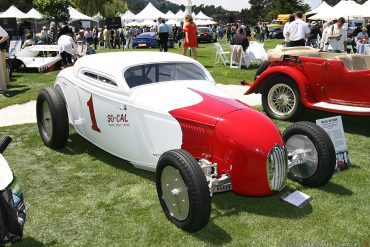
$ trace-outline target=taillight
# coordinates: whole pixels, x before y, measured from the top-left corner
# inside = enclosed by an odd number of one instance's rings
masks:
[[[202,34],[205,36],[203,37],[207,37],[207,33]]]

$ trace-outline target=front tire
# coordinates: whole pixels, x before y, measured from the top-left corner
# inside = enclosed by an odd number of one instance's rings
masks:
[[[282,120],[295,120],[303,113],[304,107],[301,101],[301,95],[299,90],[294,80],[289,77],[280,75],[272,78],[268,80],[262,94],[262,102],[263,108],[267,115],[272,118]]]
[[[336,158],[334,146],[328,134],[320,127],[314,123],[306,122],[299,122],[292,125],[285,130],[283,137],[288,153],[288,165],[289,169],[288,176],[289,178],[302,184],[303,185],[311,187],[319,187],[326,184],[332,176],[335,170]]]
[[[163,210],[167,218],[178,227],[188,232],[195,232],[200,230],[208,224],[211,210],[211,198],[207,182],[203,171],[196,160],[186,151],[181,149],[177,150],[172,150],[165,153],[159,159],[156,171],[156,181],[157,193]]]
[[[39,131],[41,138],[46,146],[55,149],[64,147],[66,145],[69,134],[69,128],[68,115],[65,102],[61,94],[54,88],[45,88],[40,91],[37,100],[36,108],[37,122]]]

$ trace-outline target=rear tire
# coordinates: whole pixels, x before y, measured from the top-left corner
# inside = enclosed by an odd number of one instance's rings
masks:
[[[40,91],[37,100],[36,108],[37,122],[39,131],[41,138],[46,146],[54,149],[61,148],[65,146],[67,142],[69,134],[69,128],[68,115],[65,102],[61,94],[54,88],[45,88]]]
[[[326,184],[332,176],[335,170],[336,158],[334,146],[328,134],[320,127],[314,123],[306,122],[298,122],[288,127],[284,132],[283,137],[288,153],[288,164],[289,168],[288,177],[293,180],[298,182],[303,185],[311,187],[319,187]],[[291,166],[294,164],[298,164],[295,166]]]
[[[299,90],[294,80],[289,77],[281,75],[273,77],[266,82],[265,87],[262,93],[262,102],[263,108],[267,115],[272,118],[282,120],[295,120],[303,113],[304,107],[301,101],[301,95]]]
[[[163,210],[167,218],[178,227],[188,232],[195,232],[200,230],[207,225],[210,217],[211,207],[211,197],[206,178],[203,171],[197,161],[185,150],[178,149],[165,152],[160,158],[156,170],[156,181],[157,193]]]

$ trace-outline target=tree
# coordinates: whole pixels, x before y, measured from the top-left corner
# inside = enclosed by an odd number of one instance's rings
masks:
[[[70,1],[68,0],[34,0],[34,3],[39,12],[44,15],[44,17],[48,20],[55,20],[56,22],[67,21],[68,21],[70,17],[68,9],[71,5]]]
[[[73,5],[83,13],[89,16],[92,16],[98,13],[99,12],[103,14],[103,9],[104,4],[108,1],[102,0],[88,0],[90,1],[82,0],[71,0]]]
[[[110,2],[106,2],[103,6],[103,16],[107,17],[111,17],[115,16],[119,13],[125,13],[127,9],[127,4],[125,3],[121,0],[111,0]]]

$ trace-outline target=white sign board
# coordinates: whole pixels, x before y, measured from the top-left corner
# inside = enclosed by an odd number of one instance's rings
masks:
[[[21,48],[22,40],[11,40],[9,46],[9,56],[10,58],[14,57],[17,52],[21,50]]]
[[[304,193],[297,190],[291,193],[289,191],[288,193],[282,196],[282,200],[287,202],[298,207],[302,208],[306,205],[311,201],[312,201],[312,197]]]
[[[84,29],[91,28],[90,21],[81,21],[81,24]]]
[[[334,145],[337,159],[336,168],[338,170],[342,170],[349,167],[350,166],[350,162],[345,137],[341,116],[336,116],[338,117],[333,117],[329,118],[316,120],[316,124],[323,128],[328,134],[330,137]]]

